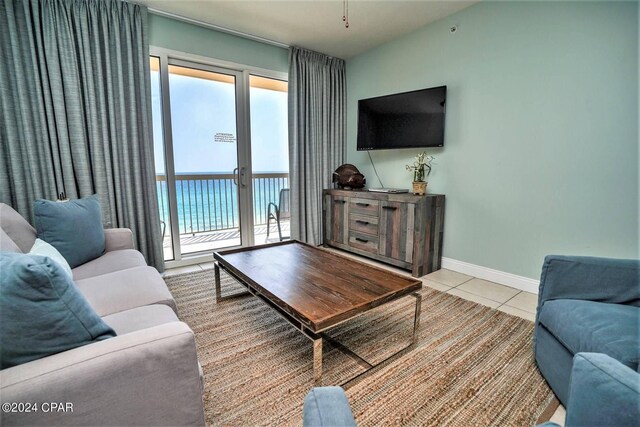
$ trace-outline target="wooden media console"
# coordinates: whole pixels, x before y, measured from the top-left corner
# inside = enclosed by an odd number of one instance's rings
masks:
[[[323,191],[323,204],[324,244],[406,269],[410,270],[416,278],[441,268],[445,195],[431,194],[419,196],[408,193],[397,194],[370,192],[363,190],[347,190],[329,189]]]

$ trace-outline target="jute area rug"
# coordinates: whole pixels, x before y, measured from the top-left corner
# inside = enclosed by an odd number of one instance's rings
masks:
[[[554,408],[554,396],[534,364],[532,346],[533,323],[426,287],[423,291],[421,326],[417,345],[400,357],[360,376],[364,368],[342,352],[324,344],[324,385],[344,384],[358,426],[531,426],[550,417]],[[165,278],[177,303],[180,317],[195,333],[199,359],[205,374],[204,400],[207,424],[217,426],[301,426],[303,399],[312,386],[312,346],[310,341],[257,298],[249,296],[228,300],[216,305],[214,294],[213,269]],[[332,336],[372,364],[378,363],[410,343],[415,298],[408,297],[378,308],[330,332]],[[233,279],[223,273],[222,285],[223,295],[243,290]]]

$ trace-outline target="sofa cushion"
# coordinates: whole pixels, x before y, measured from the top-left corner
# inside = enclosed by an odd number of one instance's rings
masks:
[[[97,341],[115,336],[114,331],[98,316],[67,274],[62,269],[59,264],[46,257],[33,255],[10,253],[0,253],[0,322],[2,329],[0,336],[0,360],[2,369],[17,365]]]
[[[105,253],[101,256],[82,265],[72,269],[74,281],[81,280],[126,269],[137,267],[146,266],[144,256],[138,251],[131,249],[124,249]]]
[[[163,304],[168,306],[177,313],[175,302],[160,274],[153,267],[136,267],[76,281],[77,286],[92,306],[101,317],[138,307],[154,304]]]
[[[591,301],[564,299],[544,302],[540,313],[539,322],[574,355],[579,352],[587,352],[604,353],[616,359],[635,370],[638,366],[640,355],[640,308],[628,305],[603,303]]]
[[[135,308],[116,313],[103,317],[103,321],[109,325],[119,335],[125,334],[167,323],[180,321],[174,312],[169,306],[161,304],[156,304]]]
[[[35,255],[46,256],[50,258],[61,266],[65,273],[72,279],[72,273],[71,268],[64,257],[53,246],[46,242],[40,239],[36,239],[34,245],[29,252],[29,255]]]
[[[105,242],[100,203],[96,194],[85,198],[63,202],[57,202],[45,200],[35,200],[34,205],[35,224],[38,237],[54,246],[65,258],[72,268],[76,267],[98,257],[104,253],[105,247]]]
[[[17,212],[9,206],[3,203],[0,203],[0,227],[20,249],[22,253],[26,253],[30,250],[34,243],[36,238],[36,230]]]

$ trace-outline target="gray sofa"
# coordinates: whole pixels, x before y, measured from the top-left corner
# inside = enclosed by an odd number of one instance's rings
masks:
[[[202,377],[197,358],[194,335],[190,328],[177,318],[175,302],[158,271],[147,266],[141,253],[134,249],[131,231],[127,229],[105,229],[106,251],[101,257],[73,269],[73,279],[84,296],[105,322],[115,330],[117,336],[0,371],[0,400],[4,403],[39,403],[41,409],[36,412],[4,412],[0,414],[1,425],[205,425],[202,398]],[[0,204],[0,251],[28,253],[36,238],[36,230],[7,204]],[[73,411],[44,412],[42,404],[63,403]]]

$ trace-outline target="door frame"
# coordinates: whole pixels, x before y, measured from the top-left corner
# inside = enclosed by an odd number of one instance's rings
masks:
[[[172,65],[201,68],[206,71],[236,76],[236,118],[238,183],[239,222],[241,238],[241,247],[254,246],[254,225],[251,150],[250,82],[250,76],[252,75],[288,81],[288,73],[280,72],[236,63],[154,46],[150,46],[148,55],[159,58],[160,66],[160,91],[161,95],[165,169],[168,183],[175,182],[175,174],[170,103],[168,65]],[[198,252],[183,255],[180,250],[179,235],[179,222],[170,218],[178,218],[177,205],[177,195],[175,189],[167,185],[172,243],[174,259],[165,262],[166,268],[195,264],[213,260],[212,250]]]

